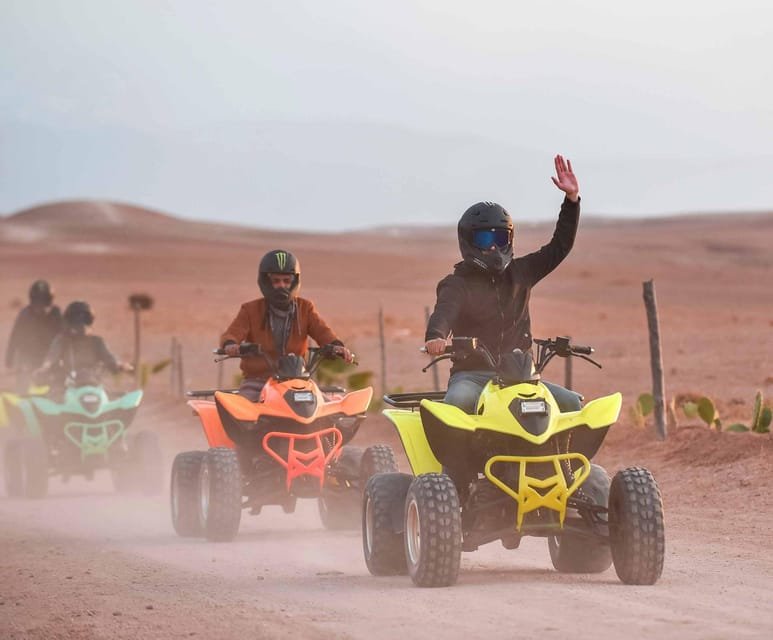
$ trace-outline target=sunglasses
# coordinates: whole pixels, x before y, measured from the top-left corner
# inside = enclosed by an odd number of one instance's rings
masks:
[[[502,249],[508,247],[511,241],[511,233],[509,229],[503,228],[493,228],[491,229],[477,229],[473,231],[472,238],[472,244],[479,249],[490,249],[493,245]]]

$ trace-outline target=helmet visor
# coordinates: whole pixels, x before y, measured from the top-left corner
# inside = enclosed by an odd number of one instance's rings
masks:
[[[511,231],[506,228],[493,228],[491,229],[474,229],[472,235],[472,243],[476,248],[484,250],[489,249],[495,246],[501,249],[507,248],[511,240]]]

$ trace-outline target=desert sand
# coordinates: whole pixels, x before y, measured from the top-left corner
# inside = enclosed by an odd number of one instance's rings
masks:
[[[372,638],[563,637],[569,632],[583,637],[760,638],[773,636],[773,535],[773,439],[768,435],[721,433],[681,414],[664,443],[655,439],[651,419],[642,429],[627,412],[639,394],[651,389],[646,317],[642,301],[642,281],[655,280],[668,396],[705,393],[715,400],[723,423],[749,421],[756,390],[773,398],[773,213],[689,216],[631,221],[583,219],[573,253],[533,291],[531,307],[535,336],[571,335],[576,342],[593,346],[603,369],[574,364],[574,387],[589,398],[621,390],[625,409],[597,457],[610,473],[633,464],[649,467],[660,485],[666,512],[666,559],[662,579],[652,587],[622,586],[612,571],[590,576],[555,573],[543,540],[527,539],[519,550],[507,551],[495,542],[463,557],[458,585],[447,589],[417,589],[405,577],[373,578],[364,565],[359,532],[335,533],[322,529],[314,503],[306,500],[292,516],[268,509],[258,517],[245,516],[237,541],[224,545],[178,538],[171,527],[167,497],[114,496],[108,476],[51,485],[48,498],[34,501],[0,498],[0,638],[230,638],[243,637]],[[361,371],[373,371],[376,391],[430,389],[433,377],[421,372],[425,307],[433,305],[435,284],[458,260],[453,213],[446,228],[382,229],[352,233],[306,234],[203,224],[110,202],[56,203],[0,219],[0,339],[3,345],[32,280],[50,279],[62,308],[73,299],[88,299],[97,313],[94,328],[120,358],[131,360],[134,337],[127,296],[141,291],[154,297],[155,307],[142,315],[143,360],[152,363],[168,357],[172,336],[182,343],[186,389],[229,385],[237,366],[229,362],[219,374],[210,351],[241,303],[257,296],[256,266],[264,252],[279,247],[295,252],[302,264],[302,291],[358,356]],[[151,378],[133,428],[153,428],[162,440],[168,469],[176,452],[207,447],[200,427],[163,372]],[[549,240],[553,225],[516,221],[516,254],[530,252]],[[363,425],[357,442],[399,444],[389,424],[375,412]],[[384,313],[387,342],[386,380],[380,377],[378,309]],[[562,366],[548,368],[548,377],[563,382]],[[133,381],[124,377],[112,385],[129,389]],[[0,388],[10,388],[13,379],[5,373]]]

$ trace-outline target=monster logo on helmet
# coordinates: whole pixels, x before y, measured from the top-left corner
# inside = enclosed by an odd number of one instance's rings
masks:
[[[293,299],[297,296],[300,288],[300,263],[292,253],[282,250],[273,250],[264,255],[259,264],[258,277],[258,284],[262,293],[271,305],[279,309],[289,309]],[[294,276],[292,285],[288,288],[281,287],[277,288],[273,287],[270,278],[270,274],[290,274]]]
[[[495,273],[502,273],[513,259],[513,247],[514,225],[508,212],[499,204],[487,201],[477,203],[468,208],[458,222],[458,238],[460,250],[464,261],[482,270]]]

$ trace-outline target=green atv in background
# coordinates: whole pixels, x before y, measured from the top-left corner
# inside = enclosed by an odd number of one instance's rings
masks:
[[[91,481],[98,469],[109,469],[118,492],[138,490],[145,494],[158,494],[162,487],[162,457],[156,433],[141,431],[131,436],[126,432],[144,395],[141,390],[131,391],[111,400],[103,386],[91,386],[67,387],[61,400],[48,395],[15,396],[4,394],[4,404],[11,432],[4,449],[4,475],[6,492],[9,497],[41,498],[47,494],[49,477],[60,476],[65,483],[70,477],[80,475]]]

